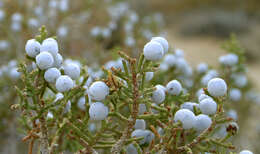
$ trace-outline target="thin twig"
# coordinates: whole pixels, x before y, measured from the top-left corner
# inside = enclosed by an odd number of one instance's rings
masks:
[[[34,142],[35,140],[36,139],[32,138],[29,144],[29,149],[28,154],[32,154]]]
[[[116,144],[111,148],[111,153],[114,154],[119,154],[121,151],[123,147],[123,146],[128,138],[130,137],[131,133],[132,130],[135,124],[135,122],[137,118],[139,108],[138,99],[139,96],[138,91],[137,74],[136,75],[135,65],[136,61],[135,59],[131,59],[130,61],[129,59],[131,66],[132,79],[133,85],[133,104],[133,108],[131,114],[131,116],[128,123],[126,128],[123,132],[123,134]]]

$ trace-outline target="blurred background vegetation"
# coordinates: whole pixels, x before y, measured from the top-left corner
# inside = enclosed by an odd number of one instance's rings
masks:
[[[259,52],[260,44],[258,43],[260,40],[260,1],[256,0],[249,0],[247,1],[239,0],[165,0],[161,1],[153,0],[152,1],[144,0],[141,5],[136,1],[137,8],[142,13],[153,11],[157,11],[162,13],[166,23],[166,28],[168,33],[168,37],[172,40],[172,45],[177,46],[184,49],[187,55],[192,55],[186,57],[195,63],[203,60],[212,64],[216,63],[215,57],[222,54],[224,52],[219,47],[222,43],[225,40],[229,37],[231,33],[235,33],[243,48],[245,48],[248,63],[253,70],[249,71],[253,73],[252,78],[257,79],[260,72],[258,68],[260,65],[259,61],[260,55],[260,50]],[[257,82],[258,87],[260,86]]]

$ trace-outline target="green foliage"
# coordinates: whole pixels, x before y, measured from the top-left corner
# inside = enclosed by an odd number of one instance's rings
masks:
[[[212,122],[211,126],[204,131],[198,134],[194,129],[184,130],[181,123],[172,121],[176,112],[184,102],[195,100],[194,93],[202,86],[198,82],[203,75],[199,74],[192,77],[196,79],[194,87],[189,89],[189,93],[182,92],[179,96],[167,95],[164,103],[157,105],[152,102],[151,97],[155,88],[153,84],[164,83],[181,74],[175,68],[171,68],[166,72],[158,71],[152,82],[147,82],[145,79],[146,72],[153,72],[158,70],[159,64],[146,60],[142,54],[138,59],[132,58],[122,52],[117,53],[122,59],[123,69],[111,67],[111,70],[102,69],[105,73],[103,80],[108,85],[110,90],[109,94],[103,103],[109,107],[109,113],[107,119],[100,121],[92,121],[88,113],[91,102],[84,86],[89,76],[83,66],[81,73],[83,81],[76,81],[76,86],[69,91],[63,93],[64,97],[55,101],[57,91],[54,86],[44,80],[44,72],[38,68],[28,72],[27,64],[23,62],[19,66],[19,70],[22,74],[21,79],[23,86],[15,89],[20,98],[20,103],[12,106],[14,108],[19,108],[21,112],[20,120],[26,130],[27,136],[22,140],[30,141],[32,146],[35,140],[39,140],[41,153],[56,153],[68,150],[81,153],[96,153],[97,151],[105,153],[120,153],[127,150],[127,146],[131,144],[135,147],[138,153],[150,152],[151,153],[190,153],[208,152],[217,153],[233,151],[235,148],[229,140],[237,133],[238,129],[229,123],[235,120],[231,118],[227,117],[223,107],[226,105],[227,97],[214,98],[218,105],[217,113],[211,116]],[[130,137],[135,125],[136,119],[144,119],[148,128],[155,136],[152,141],[145,144],[137,144],[145,138],[141,137],[135,138]],[[236,42],[233,37],[230,42],[225,44],[225,48],[231,52],[241,52],[240,48],[236,46]],[[40,35],[35,38],[41,43],[47,36],[46,27],[41,27]],[[81,97],[85,97],[85,110],[80,112],[77,106],[77,102]],[[226,125],[227,134],[222,137],[214,135],[222,125]],[[146,108],[146,112],[140,114],[140,104],[144,104]],[[201,113],[198,107],[194,107],[194,113],[197,115]],[[69,101],[71,102],[71,108],[66,110],[66,106]],[[158,128],[163,129],[164,133],[162,134],[158,132]],[[53,118],[47,118],[49,113],[53,113]],[[205,88],[204,90],[205,94],[210,95]],[[35,61],[28,57],[27,61]],[[91,129],[91,125],[97,128]]]

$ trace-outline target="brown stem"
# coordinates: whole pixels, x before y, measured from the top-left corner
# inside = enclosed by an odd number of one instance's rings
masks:
[[[190,143],[184,146],[178,148],[179,151],[182,152],[187,150],[187,148],[191,149],[205,139],[205,138],[215,127],[216,123],[214,120],[213,122],[209,128],[202,133],[197,137]]]
[[[91,154],[98,154],[85,140],[79,137],[78,136],[78,140],[81,145],[85,147],[85,149],[79,151],[78,153]],[[77,137],[70,135],[68,136],[72,139],[75,139]]]
[[[54,154],[53,153],[55,149],[56,143],[59,139],[59,136],[57,135],[56,134],[52,141],[50,145],[50,149],[49,147],[50,151],[50,154]]]
[[[99,154],[90,146],[88,146],[90,145],[81,138],[79,138],[79,141],[86,147],[85,152],[87,154]]]
[[[28,154],[32,154],[34,142],[35,141],[33,137],[29,144],[29,149]]]
[[[48,147],[49,149],[48,136],[48,132],[46,124],[46,121],[43,115],[39,120],[40,122],[40,129],[41,133],[40,142],[40,153],[43,154],[49,154],[49,151]],[[44,107],[44,101],[41,101],[41,106]]]
[[[131,116],[127,125],[127,126],[123,132],[123,135],[121,137],[115,144],[111,149],[111,153],[114,154],[119,154],[121,152],[122,148],[126,141],[130,136],[133,128],[135,124],[136,119],[137,119],[139,107],[138,100],[139,95],[138,92],[137,76],[136,72],[135,67],[136,60],[135,59],[131,59],[131,70],[132,74],[133,90],[133,109],[131,113]]]

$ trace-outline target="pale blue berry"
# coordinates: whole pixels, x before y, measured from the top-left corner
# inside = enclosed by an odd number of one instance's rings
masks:
[[[85,86],[89,87],[93,82],[93,78],[90,76],[87,81],[85,85]]]
[[[199,89],[198,89],[196,93],[196,96],[199,100],[199,98],[201,94],[205,94],[204,90],[203,89],[203,88]]]
[[[197,72],[201,73],[205,73],[208,69],[208,65],[205,63],[200,63],[197,67]]]
[[[108,116],[108,111],[109,113],[108,107],[103,104],[104,103],[98,102],[94,102],[96,103],[92,103],[90,106],[89,111],[89,115],[92,120],[98,121],[103,120]]]
[[[137,129],[133,131],[131,135],[132,139],[134,137],[138,138],[140,137],[144,137],[143,139],[139,141],[139,145],[140,143],[141,145],[147,143],[149,143],[153,140],[154,136],[154,135],[151,131],[147,130],[139,129]]]
[[[199,99],[199,102],[203,101],[205,99],[213,99],[211,97],[203,93],[203,94],[200,95],[198,101]]]
[[[156,103],[157,104],[161,104],[165,99],[165,91],[164,90],[160,88],[156,88],[156,89],[157,90],[153,91],[152,96],[152,101]]]
[[[216,70],[212,69],[213,70],[209,70],[207,74],[212,75],[210,76],[215,77],[219,76],[219,74]]]
[[[58,52],[56,56],[54,56],[54,67],[59,68],[62,66],[63,58]]]
[[[186,86],[188,88],[192,88],[193,84],[194,86],[194,81],[192,79],[188,78],[183,78],[182,81],[185,87]],[[183,90],[184,90],[184,89],[183,88]],[[187,89],[186,88],[186,90],[187,90]]]
[[[204,86],[206,86],[211,79],[214,78],[213,76],[209,74],[205,74],[201,79],[201,84]]]
[[[172,67],[176,65],[176,58],[174,54],[168,54],[164,57],[164,61],[163,62],[169,66]]]
[[[202,77],[201,82],[203,86],[206,86],[210,80],[219,76],[219,73],[215,70],[210,70],[206,73],[208,74],[206,74]]]
[[[93,27],[90,32],[90,34],[94,37],[96,37],[100,35],[101,33],[101,28],[97,26],[95,27]]]
[[[100,81],[97,81],[93,83],[92,84],[89,89],[89,93],[92,99],[99,101],[104,100],[109,93],[109,88],[104,82]]]
[[[10,47],[10,43],[8,41],[4,40],[0,40],[0,51],[2,51],[6,50]]]
[[[155,136],[154,133],[149,130],[145,130],[145,135],[146,133],[145,138],[145,143],[149,143],[147,144],[151,143]]]
[[[164,132],[163,128],[159,127],[158,127],[157,131],[159,135],[162,135],[160,136],[164,135]]]
[[[15,32],[17,32],[21,30],[21,23],[19,22],[13,22],[11,25],[11,29]]]
[[[112,31],[108,28],[103,28],[101,32],[102,36],[105,38],[109,38],[111,35]]]
[[[197,107],[198,109],[199,104],[192,102],[186,102],[184,103],[180,106],[182,110],[183,109],[187,109],[193,112],[194,111],[194,107]]]
[[[86,108],[85,103],[85,97],[83,96],[84,97],[80,97],[77,103],[77,106],[80,110],[85,111]]]
[[[61,0],[59,4],[59,8],[62,12],[66,12],[69,8],[69,1],[67,0]]]
[[[130,47],[134,47],[136,43],[135,39],[131,36],[128,36],[125,40],[124,42],[126,46]]]
[[[57,55],[58,51],[58,44],[56,40],[52,38],[49,38],[45,39],[42,43],[40,50],[40,52],[42,52],[46,51],[50,53],[54,56]]]
[[[245,87],[247,85],[248,81],[247,77],[243,74],[239,74],[241,73],[237,74],[233,74],[232,73],[231,78],[235,80],[234,81],[235,85],[239,87],[240,88]]]
[[[37,69],[37,66],[35,62],[32,62],[31,65],[31,69],[33,70]]]
[[[40,50],[41,44],[37,41],[35,39],[31,39],[27,41],[25,46],[25,50],[26,52],[29,57],[33,57],[33,58],[37,56],[40,52]]]
[[[164,53],[163,46],[162,48],[161,44],[154,41],[150,41],[152,42],[149,42],[145,45],[143,50],[145,59],[153,61],[155,61],[159,60],[163,57]]]
[[[13,22],[21,22],[23,18],[23,16],[19,13],[15,13],[11,16],[13,17],[11,18]]]
[[[207,86],[208,91],[210,94],[211,95],[215,97],[219,97],[224,96],[227,92],[227,85],[225,81],[223,79],[219,78],[213,78],[215,79],[211,79],[208,84],[208,88]]]
[[[239,153],[240,154],[252,154],[254,153],[248,150],[244,150]]]
[[[62,93],[58,93],[57,92],[56,97],[54,101],[55,102],[56,102],[64,98],[64,95]]]
[[[211,126],[212,122],[211,118],[207,115],[203,114],[199,114],[201,115],[196,116],[196,120],[194,126],[195,129],[199,132],[201,132],[207,129]]]
[[[12,67],[14,68],[11,68],[10,72],[8,74],[9,76],[12,80],[16,80],[20,78],[21,74],[22,73],[18,72],[18,68],[16,67]]]
[[[239,58],[238,57],[236,54],[231,54],[233,53],[229,54],[228,54],[224,56],[222,56],[219,58],[219,62],[224,65],[228,66],[232,66],[238,63]]]
[[[133,144],[129,144],[126,148],[126,154],[138,154],[138,152],[136,148]]]
[[[88,125],[88,129],[91,133],[95,133],[97,130],[97,123],[91,123]]]
[[[47,115],[47,119],[50,120],[48,119],[53,119],[53,115],[52,112],[48,112]]]
[[[184,57],[184,51],[181,49],[175,49],[175,55],[177,58],[181,58]]]
[[[168,42],[165,38],[161,37],[152,37],[152,40],[150,41],[155,41],[159,43],[160,43],[163,48],[164,53],[165,55],[168,51],[168,47],[169,48]]]
[[[146,111],[146,105],[144,104],[139,104],[139,109],[138,114],[140,115],[145,113]]]
[[[161,89],[165,92],[168,90],[162,85],[157,85],[154,87]]]
[[[67,113],[71,111],[71,101],[69,100],[66,105],[65,110],[64,108],[64,113]]]
[[[139,138],[140,137],[144,137],[142,140],[139,140],[139,144],[141,144],[141,145],[145,143],[145,134],[146,136],[145,131],[146,130],[141,129],[137,129],[133,131],[131,135],[132,139],[134,137]]]
[[[36,63],[38,67],[42,70],[48,69],[49,68],[53,66],[54,61],[53,57],[50,53],[46,52],[42,52],[36,56]]]
[[[163,71],[163,72],[168,70],[169,69],[169,65],[164,62],[162,62],[159,67],[160,70]]]
[[[51,0],[50,2],[49,0],[48,6],[53,9],[56,9],[58,6],[58,1]]]
[[[193,112],[187,109],[181,109],[177,111],[174,116],[174,121],[176,122],[180,121],[182,123],[182,127],[185,129],[190,129],[194,126],[195,120],[195,116]]]
[[[10,68],[18,66],[17,65],[17,61],[15,60],[10,60],[12,61],[8,62],[8,67]]]
[[[227,116],[235,120],[235,121],[238,120],[238,116],[236,111],[232,109],[227,112]]]
[[[27,23],[28,23],[29,27],[31,28],[35,28],[39,27],[39,23],[40,24],[38,20],[34,18],[30,18]]]
[[[66,37],[68,33],[68,28],[66,26],[62,26],[58,28],[57,31],[57,35],[60,37]]]
[[[152,80],[153,76],[154,76],[154,72],[146,72],[145,75],[145,81],[147,81],[147,82],[151,80]]]
[[[181,71],[183,72],[188,66],[188,65],[187,61],[183,58],[176,58],[176,68]]]
[[[109,70],[113,67],[115,68],[119,68],[118,65],[119,64],[115,61],[108,61],[104,66],[105,68]]]
[[[173,80],[169,82],[166,86],[167,92],[172,95],[179,95],[180,94],[182,90],[182,86],[179,81],[175,80]]]
[[[56,89],[60,92],[64,92],[70,90],[72,88],[73,88],[74,83],[73,82],[73,81],[69,76],[65,75],[61,75],[56,81]]]
[[[3,10],[0,10],[0,21],[2,21],[4,19],[6,14],[5,13]]]
[[[56,81],[61,75],[60,71],[56,68],[49,68],[44,74],[44,79],[48,82],[53,83],[57,82]]]
[[[75,79],[79,78],[80,74],[80,68],[77,64],[71,63],[70,63],[65,66],[64,67],[64,73],[70,77],[75,80]]]
[[[240,90],[235,88],[233,89],[231,89],[229,93],[229,96],[230,100],[236,102],[240,100],[241,99],[241,95],[242,95]]]
[[[203,100],[199,103],[199,107],[201,111],[203,114],[212,115],[216,113],[217,109],[217,103],[212,99],[208,98]]]
[[[135,129],[145,129],[146,128],[146,124],[145,120],[141,119],[137,119],[134,126]]]
[[[129,20],[131,23],[135,23],[138,22],[139,18],[138,14],[135,12],[130,12],[128,16],[129,16]]]

